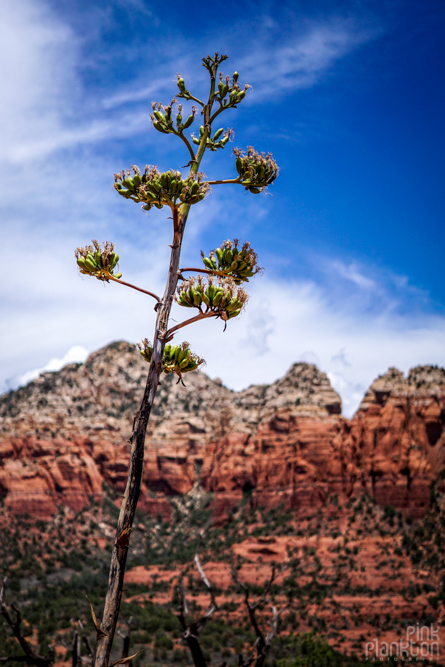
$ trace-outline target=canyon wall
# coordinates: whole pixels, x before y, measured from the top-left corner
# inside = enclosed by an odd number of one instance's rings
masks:
[[[163,377],[149,426],[141,506],[151,513],[170,517],[169,497],[187,493],[198,483],[213,494],[215,521],[223,521],[228,510],[241,501],[269,506],[320,507],[332,494],[346,499],[366,492],[382,505],[392,505],[419,518],[429,508],[431,484],[443,470],[445,407],[445,370],[433,366],[415,367],[407,377],[394,368],[373,382],[352,420],[341,417],[341,401],[325,374],[309,363],[295,363],[284,377],[270,385],[255,385],[236,393],[201,372],[187,374],[184,387],[172,376]],[[84,364],[70,364],[57,373],[45,373],[25,387],[0,397],[0,497],[7,509],[44,519],[55,513],[62,504],[78,510],[102,496],[106,484],[121,492],[125,485],[132,420],[138,408],[148,367],[136,349],[126,342],[116,342],[92,354]]]

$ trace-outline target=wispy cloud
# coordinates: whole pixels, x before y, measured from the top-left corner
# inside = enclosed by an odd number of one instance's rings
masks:
[[[149,125],[149,114],[147,110],[143,112],[123,114],[116,118],[96,120],[86,125],[81,124],[71,128],[61,128],[48,134],[42,138],[25,143],[20,143],[13,146],[5,157],[9,158],[10,164],[19,164],[26,160],[41,159],[56,151],[61,151],[75,147],[79,148],[84,144],[93,144],[113,137],[114,140],[135,135],[145,131]]]
[[[253,84],[255,95],[248,98],[250,104],[261,104],[266,96],[275,100],[285,94],[314,86],[340,60],[362,45],[374,39],[381,34],[381,30],[373,25],[361,25],[349,18],[336,18],[315,22],[305,21],[302,27],[297,18],[291,18],[284,34],[282,30],[282,22],[268,21],[263,16],[255,31],[257,36],[254,42],[249,43],[248,56],[243,53],[243,41],[240,49],[239,36],[235,29],[232,42],[227,45],[244,79]],[[153,93],[157,96],[168,88],[171,92],[174,79],[166,74],[148,85],[138,85],[135,81],[104,101],[104,107],[108,108],[152,98]],[[201,55],[199,43],[187,46],[188,56],[181,58],[181,71],[187,78],[192,60],[189,52],[196,53],[195,61],[199,61]],[[171,59],[163,62],[162,68],[165,72],[175,71],[177,59],[176,53]],[[203,74],[195,71],[194,79],[199,81]]]
[[[404,312],[404,298],[413,298],[401,291],[396,298],[384,272],[379,273],[372,267],[366,268],[378,290],[375,298],[379,303],[379,309],[364,309],[361,301],[339,275],[335,285],[332,276],[328,285],[310,280],[271,279],[264,275],[250,284],[251,299],[244,315],[230,322],[225,333],[221,322],[213,321],[192,325],[186,332],[192,348],[207,360],[206,372],[213,377],[220,377],[229,388],[240,389],[252,383],[272,382],[284,374],[293,362],[304,361],[315,363],[328,374],[333,385],[342,397],[344,414],[352,415],[371,382],[393,365],[405,372],[415,365],[433,363],[445,365],[445,317],[431,315],[428,311]],[[14,327],[2,333],[2,349],[8,349],[8,357],[2,365],[3,390],[10,387],[31,368],[49,368],[47,362],[57,353],[58,358],[77,345],[92,351],[113,340],[124,339],[134,342],[150,336],[155,316],[149,299],[141,311],[142,296],[114,285],[104,285],[88,278],[79,279],[73,266],[62,256],[57,273],[60,277],[59,288],[51,279],[51,271],[35,291],[29,292],[25,283],[17,295],[21,307],[9,310]],[[140,266],[125,275],[131,281],[161,291],[167,247],[162,258],[155,248],[146,250],[148,271]],[[358,284],[355,290],[369,298],[368,284]],[[173,319],[180,322],[184,315],[181,308],[174,306]],[[26,324],[31,321],[33,331],[31,338]]]
[[[126,11],[132,14],[139,14],[146,15],[152,18],[154,15],[152,11],[144,0],[113,0],[113,4],[117,5],[120,10]],[[156,18],[156,23],[158,22]]]
[[[20,13],[12,4],[2,8],[2,15],[0,43],[0,60],[2,72],[2,86],[5,96],[0,112],[3,148],[2,155],[9,155],[14,146],[57,131],[60,125],[60,117],[63,95],[69,92],[68,98],[74,96],[80,85],[75,73],[75,65],[77,50],[76,38],[69,29],[54,17],[43,4],[24,0],[21,4]]]
[[[119,85],[105,85],[91,94],[83,79],[79,37],[38,0],[21,0],[19,12],[11,2],[1,11],[0,58],[7,101],[0,110],[3,146],[0,161],[2,219],[4,224],[2,272],[9,280],[0,282],[0,299],[8,326],[0,330],[2,356],[0,386],[3,390],[29,370],[46,368],[53,357],[61,360],[75,346],[91,351],[115,339],[139,340],[151,334],[155,316],[151,302],[141,302],[141,296],[116,285],[105,285],[77,274],[72,250],[94,238],[117,241],[123,275],[132,282],[161,292],[169,250],[168,213],[146,216],[113,193],[112,173],[121,167],[124,151],[110,140],[137,136],[127,152],[137,154],[140,134],[148,127],[148,101],[174,83],[177,52],[185,49],[199,61],[202,43],[187,43],[176,34],[176,50],[168,53],[153,82],[148,77],[150,66],[133,77],[121,77]],[[197,352],[208,360],[207,371],[236,389],[252,382],[270,382],[284,374],[292,363],[302,359],[318,361],[342,395],[346,413],[352,413],[368,384],[391,364],[406,370],[417,363],[445,363],[445,318],[432,315],[428,295],[410,285],[408,278],[378,269],[353,257],[313,259],[324,271],[311,272],[311,280],[263,277],[252,282],[252,297],[246,313],[223,333],[219,321],[192,326],[187,336]],[[296,25],[263,17],[256,48],[232,34],[233,58],[245,79],[254,84],[256,95],[249,98],[248,105],[317,84],[343,58],[378,35],[377,29],[339,17]],[[240,236],[247,234],[268,212],[268,203],[249,200],[249,204],[213,194],[211,211],[206,201],[194,214],[184,249],[185,257],[196,258],[203,239],[225,234],[225,222],[236,225]],[[277,262],[290,275],[288,249],[276,246]],[[150,138],[150,151],[156,153],[159,138],[154,131]],[[186,74],[190,62],[183,57],[180,70]],[[175,307],[174,318],[184,315]],[[161,159],[171,159],[173,151]]]
[[[347,292],[333,301],[331,291],[319,285],[302,281],[271,281],[263,277],[255,284],[247,313],[225,333],[213,331],[210,341],[199,331],[189,333],[189,338],[208,361],[207,371],[214,376],[220,376],[231,387],[241,388],[252,382],[260,383],[273,381],[286,372],[292,363],[303,360],[315,363],[330,376],[334,386],[342,397],[344,413],[349,416],[355,411],[367,388],[376,377],[393,365],[405,372],[415,365],[434,363],[445,365],[445,318],[423,313],[422,317],[398,313],[383,309],[376,318],[372,313],[364,313],[357,306],[357,300],[349,300]],[[224,348],[224,361],[214,350]]]
[[[349,303],[356,302],[356,312],[372,312],[377,318],[381,312],[387,313],[392,312],[395,317],[409,311],[413,317],[421,317],[421,313],[430,310],[432,305],[427,292],[411,284],[407,276],[398,275],[391,270],[357,260],[350,261],[313,255],[313,260],[319,271],[319,280],[340,299],[342,294],[347,294],[347,299]]]
[[[165,76],[167,77],[152,79],[149,84],[142,87],[136,85],[130,86],[118,92],[106,97],[102,102],[103,108],[108,109],[120,106],[124,104],[148,100],[152,101],[154,95],[157,99],[167,89],[171,95],[171,90],[174,90],[175,80],[170,76]]]
[[[81,68],[80,38],[50,12],[43,2],[23,1],[19,12],[11,5],[3,9],[0,30],[0,62],[6,102],[0,108],[0,124],[2,128],[2,149],[0,165],[17,165],[27,160],[41,160],[54,153],[102,141],[138,135],[149,126],[149,109],[124,109],[117,113],[112,110],[128,97],[124,84],[120,92],[104,95],[102,105],[97,100],[97,92],[92,96],[82,79]],[[138,94],[133,92],[129,97],[138,102]],[[153,85],[166,85],[159,78]]]
[[[303,29],[295,22],[294,31],[284,39],[280,39],[280,46],[276,47],[274,30],[266,30],[262,39],[256,42],[261,42],[261,46],[245,57],[240,66],[254,84],[257,103],[265,96],[270,96],[274,99],[288,92],[307,88],[314,85],[339,61],[361,45],[376,38],[380,31],[374,27],[357,25],[352,19],[336,18],[322,22],[311,23],[306,21]]]
[[[155,78],[143,67],[125,81],[111,94],[104,91],[101,103],[93,99],[83,83],[80,71],[80,39],[42,4],[23,0],[20,14],[10,5],[3,11],[0,50],[4,88],[7,92],[7,101],[0,112],[3,146],[3,158],[14,164],[26,159],[39,159],[53,152],[100,141],[139,134],[147,122],[149,107],[138,113],[134,105],[175,90],[178,50],[181,44],[187,55],[181,57],[182,72],[189,72],[192,53],[197,52],[196,61],[200,58],[200,44],[190,44],[182,37],[173,52],[156,65],[157,74]],[[233,38],[233,54],[245,79],[253,83],[256,95],[250,98],[249,104],[260,104],[266,95],[276,99],[282,94],[315,85],[333,65],[363,43],[375,37],[375,29],[358,26],[350,19],[336,18],[315,23],[306,22],[302,29],[295,20],[295,29],[286,31],[277,49],[277,25],[272,29],[262,20],[260,38],[254,41],[261,47],[249,48],[249,55],[242,55],[243,47]],[[133,0],[137,11],[151,12],[141,0]],[[197,73],[198,79],[204,75],[199,69]]]
[[[31,370],[16,378],[10,379],[10,384],[15,387],[23,386],[35,379],[42,373],[47,372],[56,372],[68,364],[75,363],[83,363],[86,359],[88,355],[88,351],[85,347],[77,345],[70,348],[61,358],[55,357],[51,358],[47,364],[40,368]]]
[[[369,290],[377,288],[375,280],[368,277],[364,274],[356,264],[346,264],[343,262],[337,260],[333,262],[329,262],[333,270],[337,272],[339,276],[340,276],[351,282],[358,287]]]

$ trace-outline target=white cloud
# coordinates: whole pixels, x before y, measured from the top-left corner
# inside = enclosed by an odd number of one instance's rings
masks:
[[[303,27],[296,17],[289,20],[287,33],[283,32],[281,23],[273,21],[265,22],[263,17],[262,24],[256,27],[257,36],[254,43],[249,44],[248,55],[244,55],[236,29],[233,33],[232,43],[227,45],[227,49],[233,56],[242,75],[242,80],[252,83],[256,95],[246,98],[250,104],[263,103],[266,96],[276,100],[280,96],[316,85],[325,74],[340,60],[365,43],[374,39],[381,33],[372,25],[365,26],[357,25],[352,19],[339,17],[313,22],[305,21]],[[135,80],[104,100],[103,107],[108,109],[129,103],[133,104],[145,100],[152,101],[153,96],[157,99],[165,93],[171,95],[171,90],[176,91],[176,79],[167,73],[176,71],[179,53],[175,52],[157,67],[157,71],[161,70],[167,74],[158,77],[147,85],[146,78],[142,84]],[[200,85],[204,80],[204,73],[195,67],[201,56],[201,44],[187,45],[188,56],[181,55],[181,73],[187,80],[192,73],[195,85]],[[195,58],[190,57],[194,50],[196,54]]]
[[[7,101],[0,111],[3,147],[2,160],[17,166],[25,160],[41,159],[53,152],[105,140],[139,135],[148,125],[149,108],[135,112],[134,104],[176,90],[174,73],[177,67],[179,45],[155,68],[158,74],[154,80],[144,68],[112,94],[104,94],[101,102],[91,98],[83,87],[79,72],[80,56],[80,38],[51,13],[42,1],[23,0],[19,13],[13,4],[3,8],[0,32],[0,62]],[[359,27],[350,19],[337,18],[314,24],[307,23],[303,29],[291,31],[281,39],[281,46],[276,48],[275,31],[262,27],[261,49],[251,49],[248,56],[236,55],[239,48],[234,42],[233,51],[245,78],[255,84],[255,103],[260,103],[265,96],[276,97],[290,90],[294,91],[314,85],[335,63],[363,43],[373,38],[375,30]],[[188,73],[191,54],[181,58],[182,71]],[[199,69],[193,76],[199,81],[203,74]],[[202,46],[195,44],[189,48],[197,51]],[[134,0],[137,6],[143,8],[139,0]],[[128,112],[124,105],[132,105]]]
[[[75,75],[74,66],[76,54],[76,40],[71,31],[51,14],[43,3],[24,0],[20,3],[20,12],[15,4],[7,4],[2,7],[2,19],[0,29],[0,63],[2,74],[2,87],[5,98],[0,111],[0,122],[2,129],[2,159],[13,157],[15,146],[29,142],[38,137],[49,137],[52,133],[57,134],[60,126],[60,114],[64,94],[69,92],[71,97],[78,91],[78,82]]]
[[[344,413],[349,416],[354,412],[371,382],[392,365],[405,372],[415,365],[437,363],[445,366],[445,317],[426,315],[420,318],[394,314],[392,309],[383,309],[378,317],[357,310],[357,302],[344,292],[341,299],[331,300],[331,291],[319,285],[300,281],[275,281],[260,277],[256,282],[246,313],[237,321],[230,322],[225,335],[215,323],[206,323],[205,330],[191,329],[187,337],[208,362],[206,371],[212,376],[220,376],[230,387],[240,389],[251,383],[271,382],[283,375],[294,361],[305,361],[316,364],[328,374],[334,386],[342,397]]]
[[[165,89],[174,90],[175,80],[170,76],[161,78],[151,79],[150,84],[142,87],[134,86],[128,87],[112,95],[108,96],[103,100],[102,104],[105,109],[109,109],[120,106],[127,103],[132,103],[145,100],[155,101],[151,99],[154,95],[157,99]]]
[[[80,124],[72,128],[61,128],[40,138],[18,144],[14,146],[9,155],[9,159],[12,164],[20,164],[27,160],[40,159],[55,151],[60,151],[73,147],[79,148],[83,144],[89,144],[99,142],[111,136],[116,139],[132,136],[145,130],[149,123],[149,115],[147,109],[145,112],[125,114],[115,118],[96,120],[87,124]]]
[[[77,37],[37,0],[21,0],[20,13],[11,2],[3,7],[0,40],[0,59],[7,101],[0,110],[3,146],[0,165],[2,185],[2,218],[5,222],[2,243],[2,271],[7,280],[0,281],[0,295],[6,327],[0,329],[1,370],[0,387],[5,390],[31,369],[45,369],[54,357],[62,361],[67,351],[77,346],[91,351],[116,339],[139,340],[152,335],[154,316],[152,300],[122,287],[78,277],[73,254],[74,247],[88,243],[92,237],[117,241],[125,280],[162,292],[170,240],[166,214],[142,216],[138,208],[120,200],[111,188],[115,157],[107,157],[105,138],[138,134],[148,123],[148,112],[129,111],[124,105],[151,96],[152,85],[129,82],[94,106],[83,88],[80,76]],[[311,281],[258,278],[252,284],[252,298],[243,317],[230,323],[225,334],[220,321],[191,326],[186,335],[198,353],[207,359],[207,373],[238,389],[254,382],[271,382],[284,374],[295,360],[316,360],[342,395],[346,412],[350,414],[373,379],[393,364],[405,371],[411,366],[423,363],[445,364],[445,318],[430,316],[427,295],[411,287],[405,277],[383,274],[352,259],[323,259],[326,274]],[[241,71],[261,95],[278,95],[316,83],[336,62],[376,34],[349,21],[338,19],[306,27],[297,34],[291,30],[275,51],[275,42],[266,35],[277,25],[266,21],[260,50],[237,60]],[[236,205],[213,195],[211,217],[206,203],[200,206],[187,230],[185,257],[195,256],[203,233],[229,219],[237,220],[243,233],[267,211],[254,202],[246,215],[244,200]],[[171,54],[157,79],[162,89],[164,71],[177,71]],[[399,305],[408,297],[415,303],[409,314],[402,314]],[[104,150],[89,156],[86,144],[100,141]],[[184,313],[175,307],[174,318],[181,319]]]
[[[328,20],[320,20],[313,24],[306,21],[302,30],[295,21],[294,30],[288,30],[288,36],[280,38],[280,47],[272,46],[272,37],[276,37],[273,30],[267,27],[261,40],[257,38],[256,43],[261,43],[261,48],[254,49],[248,56],[241,60],[240,68],[255,87],[255,100],[259,101],[264,96],[278,96],[290,91],[295,91],[309,87],[317,83],[324,74],[329,71],[336,62],[350,53],[359,46],[375,38],[379,32],[374,28],[358,26],[353,20],[340,17]]]
[[[38,377],[42,372],[54,372],[58,371],[67,364],[76,363],[83,363],[86,359],[88,355],[88,350],[82,346],[77,345],[70,348],[61,358],[53,357],[44,367],[28,371],[17,378],[14,384],[17,387],[27,384]]]
[[[391,309],[383,309],[378,317],[357,310],[357,302],[344,292],[340,300],[332,300],[330,290],[310,282],[272,280],[262,276],[252,283],[250,301],[244,314],[228,323],[225,333],[222,321],[214,320],[194,324],[178,333],[177,341],[189,340],[193,350],[206,359],[207,365],[203,371],[214,377],[220,377],[227,386],[239,390],[253,383],[269,383],[284,375],[294,362],[303,361],[314,363],[328,375],[334,387],[342,397],[344,414],[350,416],[355,411],[367,388],[376,377],[393,365],[406,373],[412,366],[433,363],[445,366],[445,317],[426,315],[420,318],[397,314]],[[125,339],[134,342],[146,336],[150,338],[154,323],[154,314],[150,300],[117,286],[102,286],[96,281],[86,279],[72,283],[67,306],[58,311],[49,306],[40,313],[34,338],[39,342],[40,356],[44,350],[50,359],[51,350],[69,347],[82,340],[81,349],[86,348],[91,351],[113,340]],[[9,349],[20,352],[27,338],[24,334],[8,340]],[[160,289],[162,271],[158,265],[155,276],[142,284],[156,284]],[[175,305],[173,313],[174,322],[184,319],[184,310]],[[53,369],[62,362],[58,360],[42,364],[42,368]],[[20,332],[25,325],[17,314],[15,322]]]
[[[344,348],[341,348],[338,352],[331,357],[331,362],[340,364],[343,367],[350,367],[351,365],[347,358],[347,356]]]
[[[0,63],[5,100],[0,109],[2,151],[1,158],[4,167],[8,165],[20,166],[25,160],[40,160],[54,153],[111,138],[115,139],[138,135],[149,126],[149,109],[113,112],[111,108],[129,96],[125,91],[106,96],[102,104],[85,89],[80,72],[81,59],[80,46],[80,37],[58,19],[41,0],[23,0],[20,4],[20,12],[13,3],[2,8],[2,21],[0,27]],[[165,86],[166,80],[159,78],[149,88],[158,83]],[[139,0],[133,0],[139,5]]]
[[[154,17],[153,13],[144,0],[112,0],[118,6],[121,11],[127,11],[131,17],[132,16],[137,19],[138,13],[145,14],[150,17]],[[153,20],[157,25],[158,19],[154,18]]]
[[[333,270],[337,272],[340,276],[353,283],[359,288],[363,288],[368,290],[377,288],[374,280],[367,277],[355,263],[347,264],[337,260],[330,263]]]

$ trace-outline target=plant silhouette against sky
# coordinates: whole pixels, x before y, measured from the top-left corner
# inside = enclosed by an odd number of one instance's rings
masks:
[[[242,102],[249,88],[248,83],[240,88],[237,71],[231,78],[217,71],[227,56],[217,54],[203,58],[203,64],[210,76],[210,89],[207,102],[202,101],[187,89],[184,79],[178,74],[176,97],[193,104],[189,113],[184,113],[184,107],[175,97],[168,106],[153,102],[151,118],[155,129],[162,133],[176,135],[185,145],[189,158],[187,176],[174,169],[161,174],[155,166],[147,166],[143,171],[133,165],[115,176],[115,189],[122,197],[141,204],[145,211],[167,207],[171,209],[173,232],[170,261],[163,297],[122,280],[122,274],[116,271],[119,258],[111,242],[100,245],[97,241],[75,251],[80,272],[100,280],[117,282],[155,298],[156,322],[152,342],[145,338],[139,346],[140,352],[149,365],[147,381],[140,407],[134,418],[133,431],[129,441],[131,445],[129,472],[118,521],[103,615],[100,624],[91,608],[97,635],[94,662],[95,667],[108,667],[121,601],[126,561],[133,521],[141,486],[146,431],[161,373],[174,373],[182,382],[182,375],[198,368],[204,361],[191,351],[188,342],[173,344],[175,334],[186,325],[208,318],[219,318],[226,323],[241,313],[249,297],[242,285],[260,271],[256,254],[248,242],[226,241],[206,256],[202,253],[203,268],[180,267],[180,254],[186,224],[191,207],[203,201],[213,185],[237,184],[254,194],[260,194],[277,177],[278,167],[270,154],[259,153],[250,146],[245,152],[237,148],[233,150],[236,174],[233,178],[210,181],[199,170],[205,152],[224,149],[234,131],[219,126],[219,115]],[[173,327],[169,327],[170,314],[174,298],[180,306],[195,310],[196,314]],[[200,115],[202,119],[199,128],[186,137],[185,131],[192,127]],[[197,275],[185,277],[190,271]]]

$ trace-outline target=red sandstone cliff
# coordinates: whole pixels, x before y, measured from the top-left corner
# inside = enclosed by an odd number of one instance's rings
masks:
[[[233,392],[199,372],[187,376],[185,389],[170,376],[163,379],[149,428],[142,505],[152,512],[170,513],[164,497],[189,492],[198,481],[207,490],[215,492],[214,505],[217,519],[247,493],[253,503],[319,507],[332,493],[347,497],[367,492],[383,505],[390,504],[419,516],[428,508],[431,481],[437,477],[443,465],[445,406],[445,370],[433,367],[417,367],[406,378],[394,368],[372,384],[355,416],[349,421],[341,417],[341,402],[325,374],[309,363],[294,364],[285,377],[273,384],[253,386],[242,392]],[[0,495],[9,509],[43,518],[54,513],[61,503],[78,510],[102,493],[104,482],[122,490],[126,478],[128,447],[126,443],[143,389],[147,366],[133,346],[119,341],[91,355],[83,365],[71,364],[57,373],[45,373],[24,388],[0,397]]]

